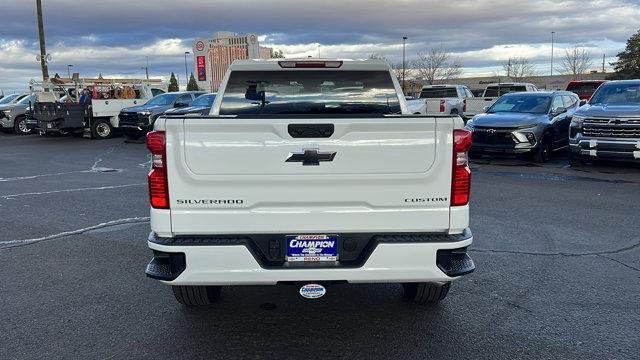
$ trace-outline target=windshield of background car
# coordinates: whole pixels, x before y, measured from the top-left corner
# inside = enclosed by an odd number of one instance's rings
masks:
[[[621,83],[619,84],[603,84],[592,97],[589,104],[640,104],[640,83],[628,83],[630,84]]]
[[[7,95],[7,96],[1,99],[0,100],[0,104],[6,104],[10,103],[21,95],[17,94],[10,94],[12,95]]]
[[[530,95],[526,96],[505,96],[499,99],[488,111],[488,113],[509,112],[519,113],[542,114],[548,113],[551,100],[551,96],[539,96]]]
[[[235,71],[231,73],[221,104],[220,115],[288,114],[308,115],[347,114],[401,114],[399,100],[390,73],[386,71],[342,71],[320,70],[305,70],[303,71]]]
[[[192,102],[191,106],[198,107],[211,107],[215,99],[215,95],[201,95]]]
[[[600,86],[600,83],[575,83],[567,85],[567,90],[579,95],[590,95],[594,93],[596,89]]]
[[[514,92],[525,92],[526,90],[526,86],[497,86],[493,87],[487,87],[484,97],[498,97],[503,95],[506,94]]]
[[[452,98],[459,97],[455,88],[431,88],[429,89],[423,89],[420,95],[420,98]]]
[[[156,96],[148,101],[145,105],[151,105],[158,106],[169,105],[173,103],[173,102],[180,94],[175,93],[172,93],[168,94],[163,94]]]

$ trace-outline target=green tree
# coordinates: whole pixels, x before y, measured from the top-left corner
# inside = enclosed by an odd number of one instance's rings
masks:
[[[174,73],[172,72],[170,77],[168,89],[168,92],[175,92],[179,91],[179,86],[176,78]]]
[[[200,90],[196,80],[193,73],[191,73],[187,86],[187,91],[196,91]]]
[[[610,64],[614,66],[615,75],[614,73],[610,78],[615,79],[633,79],[640,78],[640,29],[636,34],[632,35],[628,41],[625,50],[621,52],[617,55],[618,61]]]
[[[55,73],[54,78],[55,78],[59,79],[60,77],[61,76],[57,73]]]
[[[272,57],[275,58],[284,58],[283,51],[281,50],[276,50],[275,52],[274,50]]]

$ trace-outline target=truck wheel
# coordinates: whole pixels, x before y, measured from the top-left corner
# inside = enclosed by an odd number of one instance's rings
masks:
[[[179,303],[188,306],[201,306],[210,305],[221,297],[221,286],[172,286],[174,296]]]
[[[29,134],[32,130],[28,129],[25,116],[17,116],[14,122],[14,131],[16,134],[23,135]]]
[[[110,138],[112,135],[112,129],[111,125],[109,121],[104,119],[100,119],[92,121],[91,128],[91,134],[92,138],[101,140]]]
[[[450,282],[446,282],[444,283],[403,283],[403,294],[404,298],[419,304],[424,304],[435,303],[445,299],[449,291],[450,286]]]
[[[535,162],[542,163],[547,162],[551,159],[552,153],[552,143],[550,135],[546,134],[542,138],[538,147],[535,151],[533,155],[533,159]]]

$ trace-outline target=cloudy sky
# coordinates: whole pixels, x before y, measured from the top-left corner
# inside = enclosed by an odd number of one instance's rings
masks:
[[[329,0],[317,1],[295,0],[118,0],[98,1],[43,0],[47,50],[51,55],[50,72],[65,75],[69,63],[83,76],[94,76],[101,72],[104,76],[142,77],[148,55],[150,74],[155,77],[165,77],[172,71],[184,75],[184,51],[189,51],[193,37],[210,37],[216,30],[258,34],[262,44],[283,51],[286,57],[317,55],[319,50],[321,57],[367,58],[373,52],[386,56],[391,62],[402,61],[402,36],[407,36],[407,59],[414,58],[417,52],[442,45],[461,59],[468,75],[491,75],[499,71],[501,63],[511,56],[528,57],[544,74],[549,71],[551,31],[556,31],[557,55],[565,48],[576,46],[588,48],[595,58],[594,69],[606,53],[608,63],[624,47],[626,39],[640,29],[640,0],[468,0],[445,1],[437,0]],[[6,91],[26,89],[29,79],[41,77],[35,57],[38,52],[38,43],[34,0],[1,0],[3,24],[0,28],[0,88]],[[192,58],[188,67],[193,68]]]

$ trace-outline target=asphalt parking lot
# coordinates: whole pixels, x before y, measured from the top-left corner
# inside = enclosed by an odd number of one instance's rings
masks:
[[[145,245],[149,230],[146,176],[149,158],[143,144],[125,143],[122,137],[100,142],[71,137],[18,136],[0,133],[0,330],[0,359],[45,358],[119,359],[124,358],[258,358],[477,359],[481,358],[582,359],[640,359],[640,168],[600,163],[577,170],[566,167],[566,159],[560,156],[542,167],[517,160],[482,159],[474,164],[471,221],[475,239],[472,252],[478,270],[455,284],[448,298],[438,306],[422,307],[401,300],[399,285],[335,285],[322,300],[302,300],[293,286],[226,288],[221,302],[211,308],[187,309],[176,304],[169,288],[143,276],[150,254]]]

